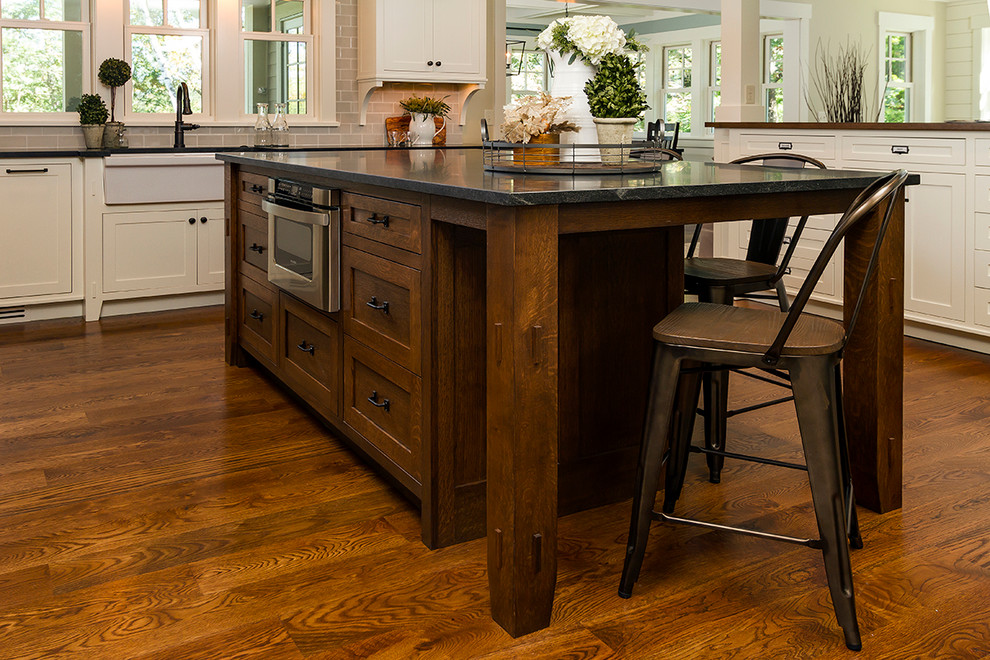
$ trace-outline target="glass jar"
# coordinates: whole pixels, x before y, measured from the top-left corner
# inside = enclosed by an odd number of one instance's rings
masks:
[[[268,115],[268,103],[257,103],[257,116],[255,124],[255,146],[270,146],[272,142],[271,130],[271,126]]]
[[[289,142],[288,137],[289,129],[286,116],[287,112],[287,103],[275,103],[275,116],[271,123],[272,142],[272,146],[281,147],[287,147]]]

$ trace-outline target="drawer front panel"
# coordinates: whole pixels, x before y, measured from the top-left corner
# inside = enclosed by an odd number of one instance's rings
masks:
[[[834,136],[793,135],[740,134],[740,153],[746,156],[783,151],[807,156],[821,160],[835,160],[835,140]]]
[[[990,289],[990,251],[976,250],[974,253],[974,283],[977,288]]]
[[[975,139],[975,164],[979,166],[990,166],[990,139]]]
[[[283,337],[280,358],[283,377],[292,386],[294,391],[321,412],[339,416],[340,385],[341,374],[340,365],[341,335],[336,322],[285,294],[281,296],[283,306],[281,328]]]
[[[904,164],[966,165],[966,142],[964,138],[916,138],[855,136],[842,138],[842,158],[846,160],[880,163],[892,169]]]
[[[246,271],[250,272],[252,277],[263,280],[267,280],[268,254],[268,242],[267,219],[243,212],[239,213],[241,233],[240,237],[242,268]]]
[[[244,172],[241,172],[239,176],[238,195],[241,206],[256,207],[258,215],[262,214],[260,205],[263,198],[267,193],[268,189],[268,177],[261,175]]]
[[[257,358],[268,360],[273,367],[276,362],[276,335],[277,325],[274,317],[276,293],[270,289],[259,284],[250,278],[241,276],[240,281],[240,341],[253,350],[252,352]]]
[[[990,176],[977,176],[974,178],[975,184],[974,186],[975,190],[975,211],[982,212],[990,213]]]
[[[421,379],[403,368],[348,337],[344,339],[344,421],[406,473],[418,482],[421,478]]]
[[[975,213],[975,247],[979,250],[990,250],[990,213]]]
[[[422,253],[422,220],[421,207],[414,205],[350,193],[343,193],[341,197],[342,207],[342,226],[344,231],[416,253]]]
[[[346,246],[343,250],[343,285],[344,289],[342,315],[345,332],[416,373],[420,373],[421,297],[421,279],[418,271]]]
[[[975,323],[982,326],[990,327],[990,289],[975,289]]]

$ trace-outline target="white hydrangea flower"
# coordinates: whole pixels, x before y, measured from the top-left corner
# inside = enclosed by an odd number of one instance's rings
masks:
[[[596,67],[607,54],[625,54],[626,37],[624,32],[610,17],[597,15],[595,16],[577,16],[554,20],[537,38],[537,44],[543,51],[553,48],[553,30],[558,25],[567,25],[567,38],[580,54]]]

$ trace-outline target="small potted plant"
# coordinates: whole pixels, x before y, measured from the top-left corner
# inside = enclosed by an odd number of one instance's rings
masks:
[[[648,107],[646,95],[640,86],[632,62],[624,55],[609,54],[602,59],[595,75],[584,87],[597,131],[599,144],[631,144],[634,127]],[[601,147],[601,162],[608,164],[621,163],[628,155],[629,148],[613,147]]]
[[[90,149],[100,148],[102,145],[105,123],[108,117],[108,112],[105,102],[98,94],[83,94],[77,107],[86,147]]]
[[[443,146],[445,142],[445,122],[451,108],[443,99],[436,99],[429,97],[420,97],[414,95],[399,102],[400,106],[411,116],[409,132],[409,138],[412,145],[426,145]]]
[[[104,134],[104,147],[116,147],[120,146],[123,129],[123,123],[115,121],[115,110],[116,90],[128,82],[131,78],[131,68],[129,64],[116,58],[107,58],[101,64],[98,71],[98,78],[100,82],[110,88],[111,99],[110,104],[110,120],[107,124]]]
[[[504,121],[501,128],[505,140],[512,143],[533,144],[559,144],[561,132],[575,132],[579,130],[568,114],[572,101],[571,97],[557,97],[544,93],[522,96],[504,108]],[[532,165],[549,165],[559,161],[559,148],[519,148],[514,151],[514,161]]]

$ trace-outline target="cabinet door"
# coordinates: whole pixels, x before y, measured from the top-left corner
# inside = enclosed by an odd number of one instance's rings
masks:
[[[966,248],[965,223],[960,220],[965,217],[965,175],[922,172],[920,185],[907,187],[906,196],[909,201],[905,208],[905,309],[919,313],[962,321],[965,316],[964,292],[966,268]]]
[[[0,240],[4,254],[0,260],[0,298],[71,293],[72,252],[71,169],[69,164],[39,164],[7,166],[0,170]]]
[[[433,66],[427,64],[433,61],[432,48],[432,0],[380,0],[379,27],[379,50],[381,58],[380,68],[386,72],[409,73],[433,72]]]
[[[198,243],[197,247],[198,263],[198,273],[197,280],[199,285],[224,284],[225,260],[225,229],[224,210],[220,209],[199,209],[198,214]]]
[[[104,292],[137,291],[160,288],[191,287],[197,285],[197,231],[198,217],[194,209],[178,211],[154,211],[107,213],[103,217]]]
[[[483,62],[481,61],[483,50],[479,45],[484,43],[486,36],[481,27],[484,23],[482,12],[484,8],[483,3],[478,0],[434,0],[432,33],[434,69],[435,74],[467,74],[482,75]]]

